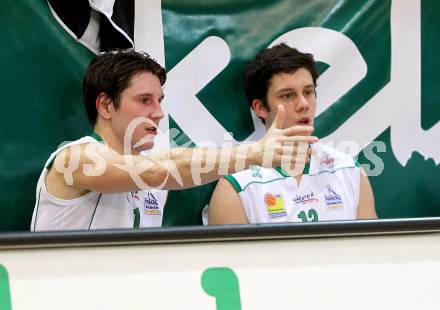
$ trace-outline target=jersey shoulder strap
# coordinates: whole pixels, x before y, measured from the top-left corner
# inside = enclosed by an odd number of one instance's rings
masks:
[[[57,155],[64,149],[73,145],[77,145],[87,143],[98,142],[97,140],[90,136],[86,136],[74,141],[65,141],[60,144],[57,148],[57,150],[52,153],[49,158],[46,162],[44,168],[49,169],[52,165]]]

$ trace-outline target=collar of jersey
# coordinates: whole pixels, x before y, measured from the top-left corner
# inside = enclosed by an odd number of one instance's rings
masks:
[[[280,166],[273,168],[284,177],[292,177],[284,171]],[[303,170],[303,174],[309,174],[310,168],[310,163],[306,163]]]

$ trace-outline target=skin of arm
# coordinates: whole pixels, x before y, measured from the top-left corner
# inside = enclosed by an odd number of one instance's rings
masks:
[[[144,156],[134,155],[122,155],[111,149],[97,143],[90,143],[67,148],[58,154],[45,180],[48,192],[59,198],[69,199],[81,196],[90,191],[94,191],[108,194],[133,191],[150,188],[158,188],[168,190],[182,189],[208,183],[218,179],[219,177],[247,169],[251,165],[259,165],[265,167],[279,166],[287,149],[291,148],[291,144],[299,142],[312,143],[317,142],[317,138],[310,135],[313,130],[312,126],[294,126],[282,129],[284,123],[285,113],[284,107],[279,106],[274,122],[262,139],[256,142],[235,146],[219,148],[187,148],[173,149]],[[290,156],[289,160],[294,164],[297,156]],[[66,168],[72,167],[70,173],[66,173]]]
[[[360,177],[360,185],[359,202],[357,212],[357,219],[378,219],[377,215],[375,211],[375,205],[373,192],[368,178],[363,170],[361,170]]]
[[[229,162],[222,163],[220,149],[194,148],[173,149],[147,156],[135,155],[121,155],[104,145],[100,146],[96,143],[88,143],[74,149],[68,148],[59,153],[46,178],[46,185],[49,192],[60,198],[67,198],[63,193],[67,191],[74,192],[73,197],[81,196],[86,191],[95,191],[108,194],[133,191],[141,189],[160,187],[162,189],[171,190],[182,189],[211,182],[218,179],[220,166],[224,165],[225,174],[235,173],[235,163],[240,159],[244,161],[244,169],[257,162],[256,156],[245,156],[243,147],[231,147],[222,151],[231,153]],[[72,173],[71,182],[66,179],[66,173],[64,167],[68,167],[72,161],[78,163],[72,166],[77,167]],[[87,172],[86,166],[99,171],[98,165],[104,167],[100,173]],[[93,145],[97,146],[94,150],[94,155],[90,156],[86,150]],[[209,164],[209,168],[202,171],[201,167],[205,167]],[[79,153],[73,155],[73,151]],[[141,188],[141,184],[147,188]]]
[[[248,220],[241,200],[238,194],[232,186],[227,180],[222,178],[218,182],[210,201],[208,217],[209,225],[234,224],[248,224]]]

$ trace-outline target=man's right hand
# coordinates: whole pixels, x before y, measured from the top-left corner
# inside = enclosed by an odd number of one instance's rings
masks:
[[[259,161],[256,161],[262,166],[268,168],[282,166],[285,171],[293,171],[289,168],[293,168],[296,174],[301,174],[305,163],[309,161],[312,154],[312,150],[309,146],[309,144],[318,142],[318,138],[315,136],[311,136],[314,129],[312,126],[303,126],[297,125],[286,128],[282,128],[285,121],[285,108],[281,105],[277,105],[277,113],[272,124],[263,138],[257,142],[261,150]]]

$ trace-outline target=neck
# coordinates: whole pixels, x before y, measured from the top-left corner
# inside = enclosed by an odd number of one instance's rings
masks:
[[[98,120],[94,127],[94,132],[101,137],[101,138],[106,145],[115,151],[122,155],[124,154],[124,141],[119,138],[112,129],[110,125],[105,123],[100,122],[99,119]],[[137,155],[140,153],[139,152],[133,149],[131,149],[131,154],[133,155]]]

